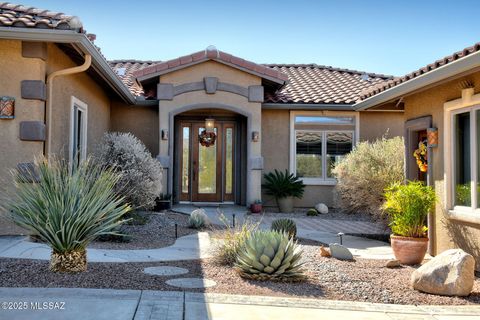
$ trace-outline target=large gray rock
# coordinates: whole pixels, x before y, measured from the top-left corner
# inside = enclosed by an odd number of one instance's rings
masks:
[[[424,292],[441,295],[452,296],[468,296],[472,291],[474,283],[474,279],[475,259],[469,254],[460,249],[451,249],[445,251],[437,256],[414,271],[411,277],[411,284],[414,289]]]
[[[352,254],[349,249],[342,245],[335,243],[331,243],[333,244],[329,244],[330,252],[332,257],[337,259],[344,260],[354,260]]]
[[[328,212],[328,206],[322,203],[317,203],[319,204],[315,205],[315,209],[321,214],[327,214]]]

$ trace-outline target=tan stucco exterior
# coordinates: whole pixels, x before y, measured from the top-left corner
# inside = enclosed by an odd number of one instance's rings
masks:
[[[159,128],[158,107],[152,106],[131,106],[117,100],[113,100],[110,115],[111,124],[110,131],[121,132],[130,132],[143,142],[154,157],[158,156],[159,138]]]
[[[404,112],[390,112],[368,111],[360,112],[360,141],[373,141],[376,139],[381,138],[384,134],[388,138],[399,136],[403,136],[404,132]]]
[[[174,116],[182,112],[198,109],[212,109],[208,115],[213,115],[216,109],[232,111],[247,117],[247,163],[256,158],[261,157],[262,136],[258,142],[252,142],[250,138],[253,131],[261,132],[261,102],[250,102],[248,98],[231,92],[217,91],[213,94],[208,94],[203,90],[184,93],[176,96],[171,100],[160,100],[159,105],[159,130],[166,130],[170,132],[169,140],[159,140],[159,155],[171,163],[165,173],[170,179],[164,179],[165,189],[172,192],[173,184],[173,149],[174,133],[173,122]],[[175,86],[204,81],[204,77],[217,77],[219,82],[233,84],[246,88],[255,85],[261,85],[261,78],[259,77],[214,61],[208,61],[175,71],[161,76],[159,80],[160,84],[171,84]],[[247,165],[246,199],[247,203],[261,198],[261,170],[253,170]]]
[[[439,199],[435,212],[433,222],[430,226],[433,237],[433,247],[435,255],[447,249],[458,247],[463,249],[476,257],[477,266],[477,270],[480,270],[480,244],[477,239],[480,239],[480,225],[449,219],[446,213],[450,208],[446,208],[445,201],[445,183],[444,179],[445,175],[444,150],[445,141],[444,134],[444,104],[448,101],[461,98],[462,82],[467,80],[471,83],[475,83],[475,93],[480,92],[480,73],[478,72],[471,75],[458,79],[446,82],[428,89],[411,95],[404,98],[405,108],[405,120],[413,119],[425,116],[432,116],[432,126],[438,128],[439,136],[439,142],[438,147],[433,148],[433,159],[432,172],[434,186]]]
[[[63,76],[55,79],[53,83],[52,138],[52,152],[63,157],[67,157],[69,148],[70,126],[71,98],[72,96],[87,104],[88,108],[87,135],[87,153],[92,152],[101,139],[104,133],[110,130],[110,99],[105,90],[98,84],[86,73],[82,72],[77,74]],[[48,44],[47,74],[63,69],[70,68],[76,65],[69,57],[54,44]]]

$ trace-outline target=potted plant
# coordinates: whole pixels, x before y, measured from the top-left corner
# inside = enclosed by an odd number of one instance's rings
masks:
[[[280,211],[280,212],[284,213],[293,212],[293,198],[301,198],[303,195],[305,186],[301,180],[297,177],[286,170],[283,173],[275,169],[274,172],[264,174],[265,184],[263,184],[264,189],[265,187],[266,194],[274,196]]]
[[[171,207],[171,202],[172,196],[169,194],[160,194],[160,196],[156,199],[155,203],[155,207],[154,210],[156,211],[169,210]]]
[[[260,200],[255,200],[250,206],[250,211],[253,213],[261,213],[262,211],[262,201]]]
[[[422,182],[416,181],[405,184],[394,184],[386,189],[385,198],[386,200],[383,206],[388,215],[392,232],[391,239],[391,245],[395,256],[402,264],[411,265],[418,264],[422,262],[426,253],[428,244],[427,229],[426,222],[428,214],[433,208],[436,201],[436,197],[434,189],[429,186],[425,186]]]

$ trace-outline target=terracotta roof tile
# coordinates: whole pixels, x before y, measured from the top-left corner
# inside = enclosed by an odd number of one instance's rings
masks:
[[[471,46],[436,61],[401,77],[398,77],[382,83],[378,83],[378,84],[361,92],[359,100],[363,100],[373,96],[393,87],[410,80],[432,71],[433,70],[476,52],[480,51],[480,43],[476,43],[475,45]]]
[[[359,99],[360,92],[377,84],[386,82],[393,77],[380,74],[369,73],[353,70],[336,68],[313,64],[271,64],[267,66],[276,71],[288,76],[288,84],[275,93],[266,93],[265,102],[270,103],[297,103],[320,104],[352,104]]]
[[[6,2],[0,2],[0,26],[26,28],[34,28],[68,30],[74,30],[78,32],[83,32],[83,27],[81,22],[78,17],[36,8],[13,4]]]
[[[137,83],[135,79],[132,75],[133,72],[151,67],[155,70],[155,65],[158,65],[160,61],[150,61],[130,60],[115,60],[109,61],[111,68],[115,71],[117,75],[128,88],[129,88],[133,95],[138,96],[142,96],[144,93],[143,88]]]

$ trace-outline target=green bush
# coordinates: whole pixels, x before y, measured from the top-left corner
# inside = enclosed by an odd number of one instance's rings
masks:
[[[232,266],[236,261],[239,250],[244,246],[245,242],[251,235],[254,232],[258,229],[259,223],[260,222],[254,223],[249,220],[245,220],[242,225],[233,227],[228,219],[221,213],[220,220],[224,223],[225,229],[214,234],[215,241],[213,247],[213,255],[214,259],[218,264]]]
[[[426,236],[427,229],[426,224],[427,215],[434,207],[436,200],[436,195],[434,189],[429,186],[425,186],[422,182],[414,181],[405,185],[396,183],[386,189],[385,196],[386,200],[383,207],[389,215],[390,224],[393,234],[400,236],[421,238]]]
[[[268,280],[297,281],[305,279],[301,261],[302,252],[294,240],[285,233],[280,233],[273,231],[256,231],[250,237],[246,239],[245,244],[239,251],[235,265],[235,269],[241,277],[254,280]]]
[[[198,229],[202,229],[209,225],[210,223],[208,217],[203,209],[197,209],[191,212],[188,222],[190,228]]]
[[[366,212],[377,218],[383,217],[381,207],[384,200],[384,189],[394,183],[399,183],[404,181],[404,151],[405,153],[403,138],[397,137],[390,139],[383,138],[373,142],[361,142],[348,154],[344,158],[338,162],[333,170],[334,175],[338,181],[335,188],[337,206],[341,208],[344,212],[351,213]]]
[[[295,221],[291,219],[285,218],[281,218],[283,219],[277,219],[272,222],[271,226],[271,230],[274,231],[282,233],[286,233],[291,237],[295,238],[296,237],[297,229]]]
[[[16,193],[8,202],[6,206],[11,213],[12,220],[20,226],[30,231],[52,248],[51,269],[55,271],[82,271],[86,266],[85,250],[88,244],[96,238],[103,235],[116,234],[113,230],[123,223],[122,217],[131,210],[130,206],[122,203],[124,199],[115,194],[114,188],[121,176],[109,169],[96,165],[89,159],[70,169],[68,163],[54,159],[50,161],[44,160],[36,161],[37,182],[29,183],[33,177],[20,174],[15,174],[15,181]],[[79,258],[73,258],[69,260],[70,256]]]

